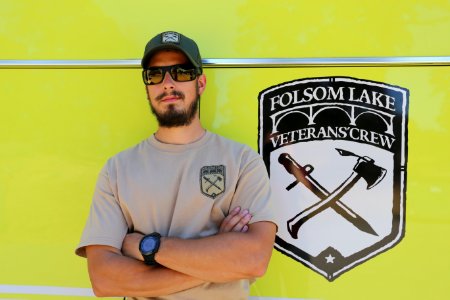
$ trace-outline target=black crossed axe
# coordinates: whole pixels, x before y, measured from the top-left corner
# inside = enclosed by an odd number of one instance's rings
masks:
[[[211,181],[208,177],[204,176],[203,175],[203,179],[205,179],[210,185],[206,188],[206,192],[208,192],[210,188],[214,186],[215,187],[220,191],[222,191],[222,189],[215,183],[222,181],[222,180],[221,176],[216,176],[216,177],[215,181]]]
[[[298,232],[301,226],[308,220],[329,207],[333,209],[360,230],[370,234],[377,235],[377,234],[367,221],[342,202],[340,200],[362,177],[367,183],[367,189],[374,187],[383,179],[386,173],[385,169],[374,164],[374,160],[366,156],[362,157],[349,151],[335,148],[341,156],[354,156],[358,158],[356,163],[350,176],[337,187],[333,192],[329,192],[310,175],[314,168],[310,165],[301,166],[287,153],[282,153],[279,157],[278,162],[284,166],[288,173],[292,174],[297,179],[286,188],[288,191],[300,182],[320,198],[320,201],[303,210],[287,222],[288,230],[291,235],[294,239],[298,239]]]

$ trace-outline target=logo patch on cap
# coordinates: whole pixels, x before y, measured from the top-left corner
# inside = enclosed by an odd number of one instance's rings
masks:
[[[162,33],[162,43],[180,43],[180,37],[179,33],[170,31],[171,32],[166,32]]]

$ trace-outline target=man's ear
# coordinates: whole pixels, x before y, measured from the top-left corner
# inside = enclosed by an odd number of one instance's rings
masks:
[[[198,92],[200,96],[204,91],[206,87],[206,82],[207,82],[205,74],[201,74],[201,76],[200,74],[197,80],[198,84]]]

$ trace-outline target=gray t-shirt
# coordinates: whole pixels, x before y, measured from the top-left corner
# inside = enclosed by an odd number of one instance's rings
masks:
[[[185,238],[198,238],[216,234],[223,219],[236,206],[249,209],[252,216],[251,223],[262,221],[275,222],[268,177],[263,161],[258,154],[248,147],[207,131],[203,138],[193,143],[184,145],[165,144],[158,141],[152,136],[137,145],[118,154],[110,159],[100,173],[97,183],[88,219],[79,245],[75,252],[81,256],[85,256],[85,245],[106,245],[121,249],[122,242],[127,232],[136,231],[146,234],[157,231],[163,236]],[[227,283],[208,283],[185,291],[154,299],[248,299],[249,280],[241,280]]]

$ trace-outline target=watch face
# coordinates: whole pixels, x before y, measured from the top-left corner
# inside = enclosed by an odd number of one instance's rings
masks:
[[[156,246],[157,242],[155,238],[156,237],[149,236],[144,239],[141,244],[141,251],[145,253],[152,252],[153,252]]]

